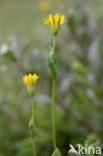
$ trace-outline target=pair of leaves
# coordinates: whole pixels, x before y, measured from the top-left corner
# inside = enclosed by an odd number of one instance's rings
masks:
[[[53,152],[52,156],[62,156],[58,148],[55,148],[57,149]]]

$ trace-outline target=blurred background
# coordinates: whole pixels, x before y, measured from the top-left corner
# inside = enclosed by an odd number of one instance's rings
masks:
[[[77,144],[86,145],[84,144],[103,147],[103,1],[101,0],[25,0],[0,0],[0,156],[31,156],[33,155],[32,151],[31,140],[29,136],[28,123],[31,117],[31,106],[27,91],[22,81],[22,78],[25,73],[32,73],[36,72],[40,77],[37,87],[37,91],[34,98],[35,102],[35,121],[37,133],[36,137],[37,143],[37,156],[50,156],[53,150],[52,141],[51,107],[51,93],[52,81],[49,76],[48,71],[48,63],[49,47],[52,42],[52,35],[48,27],[43,22],[43,18],[47,18],[50,13],[55,14],[55,13],[64,14],[66,19],[66,23],[62,27],[56,41],[56,51],[59,62],[59,72],[56,85],[56,124],[57,144],[63,156],[68,156],[69,144],[76,146]]]

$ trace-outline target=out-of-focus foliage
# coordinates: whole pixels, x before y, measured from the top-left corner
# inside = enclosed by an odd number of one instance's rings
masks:
[[[40,77],[37,88],[36,94],[34,98],[35,102],[35,116],[37,136],[36,135],[37,145],[37,156],[49,156],[53,152],[52,141],[51,112],[51,90],[52,82],[47,69],[48,65],[47,64],[49,52],[49,45],[52,35],[44,24],[42,19],[50,13],[55,13],[57,12],[65,14],[67,22],[62,28],[60,33],[57,37],[56,45],[56,52],[59,59],[59,75],[57,79],[56,90],[56,124],[57,144],[61,153],[66,156],[68,156],[69,144],[76,146],[78,143],[85,147],[85,144],[91,145],[97,145],[102,147],[103,143],[103,13],[102,8],[103,4],[103,0],[69,0],[71,1],[65,0],[46,1],[43,3],[44,0],[34,0],[26,1],[28,0],[16,1],[17,0],[5,1],[1,0],[0,3],[0,126],[0,156],[31,156],[33,155],[32,151],[31,140],[29,136],[28,124],[31,116],[31,109],[30,100],[22,82],[22,76],[26,73],[32,73],[36,72]]]

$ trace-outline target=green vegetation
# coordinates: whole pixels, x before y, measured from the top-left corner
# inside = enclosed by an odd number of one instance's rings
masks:
[[[38,82],[37,91],[35,95],[35,107],[34,111],[35,115],[36,135],[36,140],[37,148],[36,150],[37,156],[49,156],[53,152],[52,133],[52,121],[51,117],[52,113],[51,109],[52,91],[51,93],[52,81],[48,73],[48,67],[49,45],[52,39],[51,34],[43,22],[43,18],[47,17],[50,13],[54,14],[57,13],[64,14],[67,20],[57,37],[56,44],[56,53],[59,60],[59,71],[56,83],[56,117],[56,136],[57,146],[61,152],[59,152],[57,148],[53,155],[60,153],[64,156],[68,156],[69,146],[71,143],[76,149],[78,144],[84,147],[86,143],[88,146],[92,144],[94,147],[103,145],[103,10],[102,12],[103,1],[94,0],[88,1],[84,0],[60,0],[46,1],[49,5],[49,11],[44,4],[43,9],[40,2],[44,0],[5,0],[1,0],[0,3],[0,126],[0,156],[33,156],[31,140],[29,133],[28,125],[31,117],[31,106],[28,94],[23,84],[22,79],[25,73],[36,73],[41,76]]]

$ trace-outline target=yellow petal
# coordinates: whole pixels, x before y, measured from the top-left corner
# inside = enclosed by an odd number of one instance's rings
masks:
[[[55,25],[55,29],[57,27],[59,20],[59,15],[57,13],[54,17]]]
[[[60,27],[64,22],[64,16],[63,14],[60,18]]]
[[[35,73],[33,76],[33,84],[35,85],[37,81],[37,80],[39,77],[39,75],[38,77]]]
[[[29,86],[29,82],[26,74],[24,78],[23,76],[23,81],[25,85],[25,86]]]
[[[52,28],[53,28],[53,16],[51,15],[49,15],[49,22]]]
[[[49,25],[49,21],[45,19],[44,18],[44,23],[48,25]]]
[[[30,78],[32,78],[32,75],[30,74],[27,76]]]
[[[32,75],[30,74],[29,73],[28,78],[30,86],[32,86]]]

